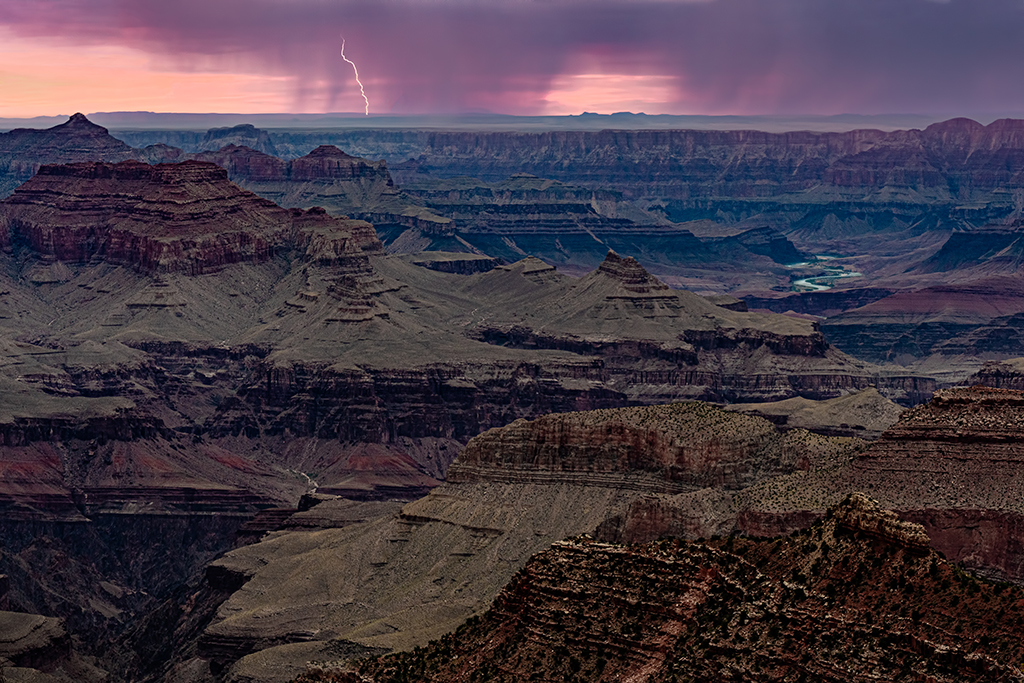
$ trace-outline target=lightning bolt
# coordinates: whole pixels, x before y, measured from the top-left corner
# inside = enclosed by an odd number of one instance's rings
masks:
[[[364,87],[360,80],[358,70],[356,64],[351,60],[346,57],[344,51],[345,41],[343,37],[341,49],[341,58],[352,66],[357,84],[359,85],[360,91],[365,103],[365,115],[369,115],[369,101],[365,93]]]

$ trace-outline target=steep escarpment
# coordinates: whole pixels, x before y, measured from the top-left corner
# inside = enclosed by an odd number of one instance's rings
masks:
[[[631,547],[606,544],[584,537],[561,542],[533,557],[502,591],[488,612],[465,623],[458,631],[414,652],[369,659],[350,667],[354,680],[495,681],[574,678],[596,681],[774,681],[804,678],[837,682],[861,679],[959,681],[1011,680],[1019,676],[1021,589],[980,581],[961,572],[928,547],[928,537],[919,525],[902,522],[862,495],[854,494],[828,512],[824,520],[792,537],[769,540],[739,539],[691,543],[669,540]],[[315,666],[297,681],[347,680]]]
[[[370,250],[378,245],[368,225],[360,235],[357,224],[344,224],[321,213],[289,212],[230,183],[224,170],[212,164],[196,162],[154,166],[130,161],[117,164],[90,163],[42,167],[37,175],[0,204],[0,242],[6,250],[23,246],[39,256],[59,261],[86,262],[96,258],[115,264],[129,264],[147,272],[185,271],[195,275],[238,262],[260,262],[305,241],[314,229],[339,225]]]
[[[520,420],[500,429],[487,431],[472,441],[449,471],[448,481],[455,483],[483,481],[595,481],[607,475],[610,485],[621,476],[623,486],[668,494],[704,488],[742,489],[757,481],[796,469],[810,454],[797,442],[787,441],[767,420],[733,416],[703,402],[549,415],[530,422]]]
[[[967,119],[952,119],[921,130],[895,131],[859,130],[841,133],[726,131],[625,131],[522,133],[505,132],[485,133],[389,131],[350,131],[343,146],[374,156],[387,156],[387,149],[403,145],[402,154],[416,158],[408,169],[440,175],[470,175],[494,182],[519,171],[567,182],[606,187],[682,199],[721,197],[763,198],[823,186],[856,196],[886,187],[901,188],[940,200],[969,198],[1006,187],[1020,187],[1024,156],[1020,121],[1006,119],[984,126]]]
[[[479,432],[540,415],[688,398],[829,397],[873,382],[886,394],[912,404],[931,390],[927,380],[862,364],[832,349],[810,321],[725,309],[689,292],[671,289],[634,261],[609,253],[598,269],[582,278],[569,277],[533,258],[471,275],[437,272],[385,254],[368,223],[331,217],[322,209],[283,209],[230,183],[225,171],[207,162],[150,166],[132,162],[48,167],[0,205],[9,246],[0,272],[1,432],[0,499],[17,523],[4,524],[3,571],[11,577],[13,604],[45,614],[69,614],[68,630],[99,652],[155,603],[196,595],[183,590],[209,558],[234,543],[234,533],[263,507],[286,507],[312,489],[369,502],[414,499],[437,487],[459,450]],[[622,534],[644,535],[682,527],[714,531],[732,525],[731,491],[820,464],[812,448],[848,460],[851,441],[826,449],[821,438],[798,431],[766,444],[710,442],[698,453],[668,444],[616,472],[578,471],[583,456],[566,456],[567,477],[521,481],[480,474],[391,514],[338,528],[287,531],[224,558],[225,573],[247,582],[221,610],[196,651],[237,676],[257,658],[311,652],[340,637],[372,648],[424,643],[481,608],[530,554],[570,534],[593,531],[611,517]],[[363,565],[340,579],[364,607],[345,611],[323,601],[319,579],[290,584],[278,559],[309,553],[310,571],[326,563],[319,542],[328,537],[345,546]],[[639,523],[628,513],[638,496],[691,501],[655,523]],[[246,605],[273,584],[276,603],[256,622]],[[316,173],[346,173],[328,154]],[[394,590],[411,576],[419,577],[407,591]],[[709,483],[733,489],[700,494]],[[144,661],[141,651],[118,661]]]
[[[931,355],[997,357],[1009,358],[1020,355],[1021,349],[1015,330],[1020,325],[1022,281],[1016,276],[1002,276],[900,292],[829,318],[821,326],[830,341],[845,352],[867,360],[911,363]]]

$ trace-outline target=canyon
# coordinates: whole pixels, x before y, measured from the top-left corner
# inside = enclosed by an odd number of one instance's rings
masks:
[[[718,400],[825,399],[874,385],[886,396],[912,405],[935,389],[929,378],[861,363],[831,348],[811,321],[726,308],[689,292],[671,289],[632,259],[608,252],[598,268],[576,279],[533,257],[466,275],[426,267],[386,251],[371,223],[331,215],[322,208],[283,208],[233,184],[225,168],[195,159],[153,166],[139,161],[45,164],[0,204],[0,331],[4,345],[0,504],[5,512],[0,567],[10,578],[9,604],[25,613],[67,615],[66,628],[76,648],[122,674],[168,675],[171,659],[156,663],[139,654],[144,644],[124,634],[127,626],[152,622],[153,614],[177,614],[198,630],[217,600],[190,590],[207,564],[242,538],[257,538],[308,491],[369,503],[416,500],[442,483],[456,454],[479,432],[541,414],[698,398]],[[198,647],[216,663],[219,651],[211,634]],[[324,163],[338,170],[336,153],[327,150]],[[60,572],[37,570],[60,557]],[[208,606],[206,613],[184,608],[191,603]]]
[[[365,659],[361,675],[396,681],[412,669],[440,680],[564,673],[611,680],[638,665],[657,678],[698,675],[695,662],[710,660],[738,681],[809,672],[823,678],[912,669],[940,681],[1011,672],[1000,641],[960,642],[951,629],[1020,631],[1008,596],[984,581],[1024,582],[1016,428],[1023,404],[1018,270],[1024,148],[1021,122],[947,121],[920,131],[782,134],[700,131],[510,133],[395,131],[282,132],[237,125],[190,136],[115,136],[78,114],[54,129],[0,132],[0,573],[3,643],[0,665],[59,681],[278,682],[319,675],[306,664]],[[671,567],[683,572],[682,583],[648,585],[670,602],[643,606],[667,621],[648,624],[604,606],[638,602],[622,593]],[[904,558],[838,600],[829,590],[886,554]],[[902,579],[922,599],[917,622],[880,586]],[[551,617],[554,595],[569,595],[588,616],[576,625]],[[670,613],[680,600],[712,605],[721,622],[713,633],[698,612]],[[830,642],[810,662],[792,658],[795,643]],[[551,646],[570,653],[555,663],[536,656]],[[964,609],[943,611],[941,600],[956,593]],[[522,622],[542,625],[533,640],[517,631]],[[674,635],[653,648],[651,627]],[[34,651],[58,652],[46,666]]]
[[[329,522],[314,528],[289,522],[260,542],[229,553],[211,565],[218,576],[233,575],[241,586],[221,607],[200,639],[199,654],[209,657],[229,681],[285,681],[302,674],[307,663],[369,658],[377,647],[412,653],[365,666],[386,673],[391,660],[406,668],[437,666],[438,680],[472,674],[498,650],[511,654],[488,675],[521,675],[511,661],[539,668],[543,676],[561,676],[558,661],[532,662],[544,642],[580,648],[593,663],[599,642],[621,666],[637,666],[637,656],[657,668],[678,657],[697,665],[678,650],[650,646],[662,614],[681,624],[665,647],[687,632],[679,646],[690,652],[709,627],[697,613],[678,614],[651,607],[634,609],[640,643],[600,634],[631,620],[620,612],[580,615],[577,605],[633,604],[622,595],[644,581],[624,568],[667,544],[676,552],[710,552],[681,541],[714,538],[712,550],[749,549],[759,577],[774,562],[787,590],[803,587],[804,598],[780,625],[789,639],[865,628],[868,611],[888,627],[865,630],[875,638],[909,627],[930,642],[956,624],[966,634],[1017,633],[1015,617],[996,626],[974,626],[948,610],[949,588],[928,587],[924,622],[908,619],[911,605],[892,586],[925,574],[893,568],[878,570],[884,557],[945,558],[931,578],[949,576],[1000,591],[1004,581],[1022,581],[1017,441],[1004,425],[1014,424],[1024,400],[1022,392],[977,388],[940,391],[933,401],[901,414],[876,442],[816,435],[798,428],[783,431],[766,420],[699,403],[624,408],[551,415],[490,430],[472,440],[450,468],[446,482],[426,496],[382,517],[339,529]],[[549,581],[536,571],[564,551],[556,566],[583,568],[592,560],[608,582],[558,574],[550,579],[561,617],[529,602],[523,607],[549,615],[523,617],[535,627],[527,636],[508,623],[475,639],[468,627],[510,619],[507,597]],[[767,656],[742,645],[771,624],[745,631],[748,620],[719,623],[721,643],[711,650],[720,666],[766,664]],[[879,666],[879,656],[854,652],[849,641],[813,666]],[[670,594],[674,604],[701,604],[718,590],[683,582],[691,588],[651,587],[650,596]],[[767,659],[784,668],[808,663],[820,650],[792,643]],[[806,549],[811,536],[835,550],[845,543],[833,529],[840,523],[870,543],[846,545],[837,557]],[[344,501],[334,500],[295,515],[297,521],[322,508],[321,520]],[[334,575],[321,569],[337,557],[347,557],[348,572]],[[692,566],[729,572],[706,554]],[[475,649],[480,642],[504,642],[507,635],[517,646]],[[753,593],[725,591],[749,608]],[[959,668],[975,658],[942,660]],[[846,598],[825,590],[830,579]],[[832,674],[848,681],[849,671],[838,667]],[[843,621],[824,617],[839,608]],[[584,533],[586,540],[555,542]],[[592,586],[579,596],[571,586]],[[342,656],[341,647],[364,649]],[[457,670],[446,667],[457,654]]]

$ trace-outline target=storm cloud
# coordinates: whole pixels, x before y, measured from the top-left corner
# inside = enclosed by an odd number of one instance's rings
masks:
[[[958,114],[1024,112],[1024,2],[1013,0],[716,0],[705,1],[579,0],[177,0],[50,0],[42,2],[0,0],[0,25],[19,36],[57,41],[60,45],[119,45],[152,54],[152,68],[210,72],[223,71],[292,78],[295,110],[314,108],[329,111],[362,109],[350,67],[339,58],[341,35],[347,40],[346,54],[357,62],[375,112],[440,113],[490,111],[524,114],[540,113],[550,107],[552,92],[570,90],[582,81],[600,89],[603,79],[657,92],[659,113],[757,114],[910,113]]]

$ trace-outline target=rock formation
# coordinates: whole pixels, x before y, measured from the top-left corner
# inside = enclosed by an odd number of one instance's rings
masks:
[[[44,259],[83,264],[99,258],[108,263],[130,265],[146,273],[184,272],[195,275],[218,270],[235,262],[267,262],[278,252],[313,240],[312,233],[336,225],[352,234],[354,252],[379,247],[369,225],[345,224],[320,213],[290,212],[230,184],[225,170],[213,164],[190,161],[179,164],[153,166],[128,160],[119,164],[90,163],[41,167],[37,175],[0,204],[0,247],[8,251],[22,246]]]
[[[0,611],[0,673],[6,681],[40,683],[105,683],[108,679],[108,673],[74,651],[71,639],[61,619],[46,617],[36,614]]]
[[[213,128],[208,131],[199,144],[199,150],[204,151],[216,151],[228,146],[242,146],[269,155],[278,155],[268,132],[257,128],[250,124],[241,124],[231,127]]]
[[[900,292],[829,318],[821,326],[831,342],[848,353],[876,362],[885,361],[908,364],[931,355],[1008,358],[1020,355],[1022,349],[1020,338],[1021,295],[1024,291],[1024,283],[1017,277],[987,277],[962,284],[941,285]],[[948,362],[947,369],[955,371],[957,363]]]
[[[285,681],[299,672],[309,659],[330,659],[331,642],[352,641],[366,647],[411,648],[456,627],[461,620],[481,610],[532,554],[565,537],[617,524],[636,503],[661,496],[694,502],[686,521],[697,536],[728,531],[736,521],[729,492],[778,474],[847,461],[862,443],[854,439],[828,439],[793,430],[783,435],[763,419],[729,413],[704,404],[693,403],[555,415],[490,431],[474,439],[450,470],[448,481],[422,499],[405,505],[399,514],[337,529],[281,531],[258,544],[235,550],[213,564],[210,570],[242,586],[222,607],[199,641],[199,651],[231,680]],[[664,531],[657,518],[628,517],[629,533],[635,538]],[[339,555],[347,558],[345,572],[323,571]],[[677,506],[674,521],[684,522]]]
[[[954,681],[1012,680],[1019,677],[1021,590],[968,577],[929,548],[928,537],[919,525],[903,522],[856,493],[829,511],[823,521],[793,536],[770,540],[732,539],[691,543],[669,540],[634,546],[609,545],[583,536],[554,544],[551,549],[534,556],[501,592],[488,612],[468,621],[454,633],[413,652],[368,659],[348,667],[355,681],[503,681],[577,679],[595,681],[771,681],[808,679],[841,682],[864,679]],[[344,680],[326,664],[312,667],[299,682]]]
[[[133,150],[125,143],[109,135],[107,129],[92,123],[82,114],[75,114],[65,123],[46,130],[18,129],[5,133],[0,133],[0,199],[10,194],[18,185],[32,177],[43,164],[98,161],[115,162],[123,161],[133,157]]]

